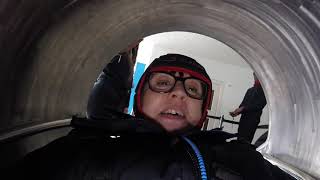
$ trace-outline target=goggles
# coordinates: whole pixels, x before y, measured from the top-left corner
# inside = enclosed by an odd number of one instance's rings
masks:
[[[166,93],[171,92],[174,88],[176,84],[177,81],[181,81],[183,85],[185,91],[188,96],[195,99],[202,100],[206,97],[208,86],[205,82],[201,80],[194,77],[189,77],[183,78],[174,76],[174,74],[166,72],[152,72],[148,77],[148,81],[149,87],[152,91],[160,93]]]

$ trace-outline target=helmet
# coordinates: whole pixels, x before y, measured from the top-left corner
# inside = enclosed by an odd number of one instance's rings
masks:
[[[210,78],[206,72],[203,66],[202,66],[195,60],[189,57],[183,55],[177,54],[167,54],[155,59],[149,66],[144,73],[140,79],[136,88],[135,95],[135,99],[134,110],[135,116],[140,117],[147,117],[142,111],[141,100],[141,94],[144,86],[147,80],[148,75],[152,72],[157,71],[171,71],[182,72],[190,74],[190,75],[199,79],[206,83],[207,87],[207,91],[203,100],[202,110],[202,114],[201,118],[197,127],[201,128],[205,119],[206,119],[208,109],[211,104],[212,98],[212,83]]]

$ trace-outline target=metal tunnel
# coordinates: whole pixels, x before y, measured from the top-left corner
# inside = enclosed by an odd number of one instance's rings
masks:
[[[2,0],[0,4],[0,74],[1,93],[0,124],[1,141],[5,141],[9,134],[17,130],[69,118],[73,115],[85,113],[87,100],[92,84],[105,63],[121,49],[136,39],[161,32],[178,31],[194,32],[214,38],[228,45],[241,55],[256,72],[263,85],[269,107],[270,126],[268,141],[259,149],[263,154],[277,162],[286,164],[301,172],[305,179],[320,178],[320,33],[320,0],[134,0],[95,0],[91,1],[77,0]]]

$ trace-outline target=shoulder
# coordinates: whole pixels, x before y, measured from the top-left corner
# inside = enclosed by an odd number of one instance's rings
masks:
[[[267,161],[263,158],[262,154],[255,150],[255,146],[243,141],[233,140],[229,140],[234,137],[234,134],[230,134],[222,131],[211,131],[207,132],[203,132],[189,137],[198,145],[198,146],[203,156],[206,163],[208,173],[223,179],[227,177],[232,179],[234,177],[241,177],[243,179],[274,179],[272,170],[273,166]]]
[[[247,179],[272,179],[271,168],[272,165],[263,158],[262,154],[257,151],[254,146],[248,143],[240,141],[233,141],[213,147],[213,149],[215,156],[214,161],[229,169],[231,169],[240,174]]]
[[[256,89],[256,87],[254,86],[252,87],[251,87],[246,91],[249,92],[257,90]]]

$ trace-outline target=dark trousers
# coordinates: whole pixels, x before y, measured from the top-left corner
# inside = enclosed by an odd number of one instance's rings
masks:
[[[245,116],[242,116],[240,119],[240,121],[238,129],[238,135],[239,139],[242,139],[247,141],[251,143],[253,139],[258,125],[260,121],[260,117],[252,118],[254,117],[249,118]]]

